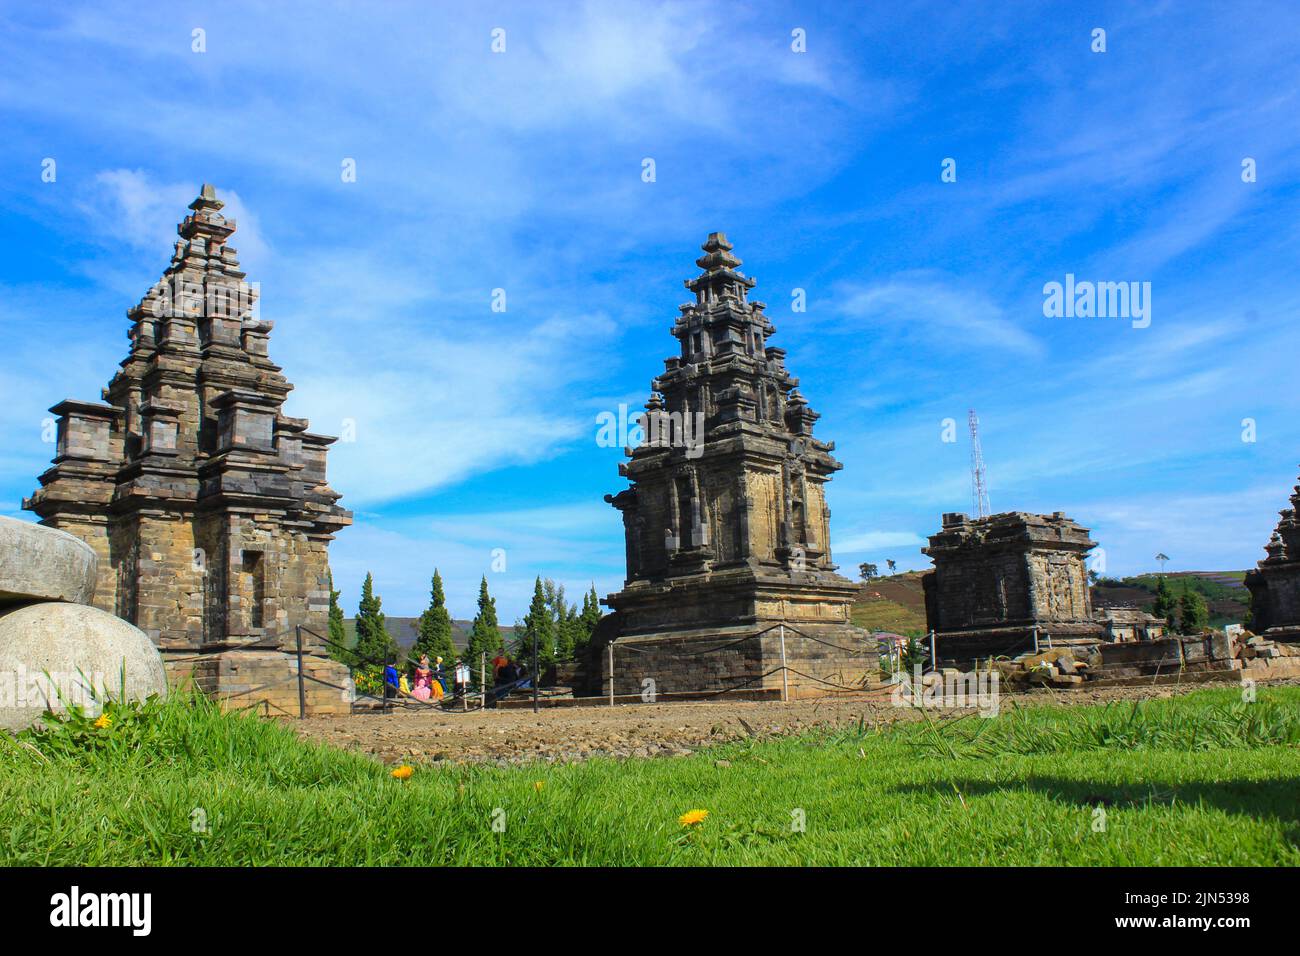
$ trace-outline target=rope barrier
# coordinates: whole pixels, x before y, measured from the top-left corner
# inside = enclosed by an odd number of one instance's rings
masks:
[[[658,649],[642,649],[630,644],[616,644],[616,648],[632,651],[643,654],[670,653],[675,657],[695,657],[718,652],[739,644],[759,636],[755,634],[750,634],[715,647],[693,652],[668,652]]]
[[[809,680],[831,687],[850,692],[865,692],[869,689],[861,686],[847,685],[839,684],[806,674],[791,667],[787,666],[784,670]]]
[[[804,632],[791,625],[778,623],[758,631],[710,648],[693,651],[675,651],[660,649],[644,649],[632,644],[616,644],[616,648],[642,654],[666,653],[678,658],[703,656],[724,650],[750,640],[759,638],[783,626],[787,632],[807,640],[862,656],[868,656],[875,652],[869,648],[853,647],[826,640]]]
[[[701,692],[696,696],[707,698],[719,696],[739,690],[773,675],[780,673],[784,668],[778,667],[766,673],[757,676],[740,684],[714,692]]]
[[[808,634],[789,624],[779,623],[769,627],[755,636],[760,636],[778,628],[784,627],[786,631],[820,644],[859,654],[871,654],[870,649],[856,648],[843,645]]]

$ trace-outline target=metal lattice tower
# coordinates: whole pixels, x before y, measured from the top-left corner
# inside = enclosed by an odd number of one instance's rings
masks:
[[[990,516],[990,506],[986,483],[986,471],[978,431],[979,422],[975,409],[969,409],[968,418],[971,442],[972,505],[976,518],[983,518]]]

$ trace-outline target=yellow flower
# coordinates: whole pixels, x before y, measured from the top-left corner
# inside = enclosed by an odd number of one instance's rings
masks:
[[[535,781],[534,784],[534,789],[539,792],[543,789],[544,781]]]
[[[413,767],[404,764],[392,770],[391,776],[400,780],[405,780],[411,777],[413,773]]]
[[[101,714],[92,725],[97,729],[105,729],[111,726],[112,720],[107,714]]]
[[[707,810],[699,809],[695,809],[687,812],[679,817],[679,823],[683,826],[693,826],[701,823],[706,819],[709,814]]]

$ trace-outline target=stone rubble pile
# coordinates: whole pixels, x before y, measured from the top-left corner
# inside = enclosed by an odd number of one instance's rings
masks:
[[[979,661],[973,673],[998,672],[999,681],[1010,688],[1041,686],[1070,689],[1105,682],[1109,684],[1149,681],[1232,680],[1300,677],[1300,645],[1272,640],[1246,632],[1231,635],[1222,631],[1209,631],[1196,635],[1172,636],[1156,640],[1119,642],[1082,647],[1051,648],[1009,659]],[[959,669],[945,668],[939,673],[946,679],[964,676]]]

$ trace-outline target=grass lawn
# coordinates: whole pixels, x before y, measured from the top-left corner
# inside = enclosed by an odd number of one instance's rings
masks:
[[[504,768],[422,765],[405,782],[369,758],[304,742],[276,723],[220,714],[205,703],[182,700],[110,711],[112,726],[97,729],[83,718],[50,732],[0,740],[0,862],[7,864],[126,865],[627,864],[1300,865],[1300,687],[1260,688],[1256,703],[1241,703],[1241,690],[1207,690],[1172,699],[1099,708],[1006,708],[999,718],[909,724],[717,747],[685,757]],[[704,823],[684,827],[677,818],[693,808],[709,811]]]

